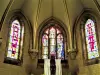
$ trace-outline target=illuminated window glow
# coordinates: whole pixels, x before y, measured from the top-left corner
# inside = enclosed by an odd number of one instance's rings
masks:
[[[21,23],[17,20],[14,20],[11,24],[10,32],[9,36],[8,45],[7,54],[7,58],[15,59],[19,59],[22,54],[23,38],[24,34],[24,26],[19,24]]]
[[[88,59],[92,59],[98,57],[99,57],[98,49],[96,35],[95,26],[94,22],[90,19],[88,19],[85,25],[85,30],[86,42],[88,55]]]
[[[52,57],[50,56],[55,56],[56,59],[64,59],[64,38],[61,31],[60,30],[60,29],[54,26],[52,26],[48,28],[44,31],[44,33],[42,37],[42,58],[44,59]]]

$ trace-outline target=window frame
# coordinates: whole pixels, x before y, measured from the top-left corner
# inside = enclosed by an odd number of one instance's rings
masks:
[[[39,45],[40,47],[39,47],[39,59],[42,59],[42,50],[41,49],[42,49],[42,36],[45,30],[53,26],[55,26],[56,29],[58,27],[59,30],[61,30],[62,33],[61,33],[63,35],[63,43],[64,43],[64,60],[66,60],[68,58],[66,56],[67,53],[66,53],[66,48],[65,47],[67,46],[67,43],[66,43],[66,34],[65,31],[61,25],[61,24],[58,23],[58,22],[56,22],[54,20],[51,20],[45,23],[44,24],[41,30],[40,30],[40,32],[39,32]],[[49,54],[49,57],[50,57],[50,54]],[[51,39],[49,38],[49,39]],[[57,24],[57,25],[56,24]],[[65,34],[65,35],[64,34]],[[57,40],[57,39],[56,39]],[[48,41],[49,42],[49,41]],[[57,42],[57,41],[56,41]],[[56,45],[57,45],[57,44]]]
[[[80,24],[81,26],[80,25],[81,32],[80,36],[81,34],[82,44],[82,53],[85,66],[86,65],[90,65],[99,63],[99,62],[100,58],[99,60],[100,55],[100,51],[99,48],[100,50],[99,45],[99,41],[98,32],[97,25],[98,23],[96,22],[98,22],[96,18],[96,17],[89,13],[88,13],[84,15],[81,20]],[[88,55],[86,41],[85,29],[85,25],[88,19],[91,19],[94,23],[96,36],[97,43],[98,49],[99,57],[92,59],[88,59]]]
[[[23,43],[21,47],[21,41],[24,42],[24,38],[25,26],[24,22],[22,18],[22,16],[17,14],[17,15],[12,16],[9,21],[8,26],[8,31],[7,35],[8,33],[7,37],[8,36],[6,44],[6,47],[4,59],[4,63],[6,63],[14,65],[18,65],[18,66],[22,64],[23,61]],[[19,20],[17,21],[19,22],[21,27],[19,28],[21,28],[20,31],[20,39],[19,44],[18,55],[18,59],[14,59],[7,57],[8,47],[10,34],[12,22],[15,20]],[[24,26],[23,38],[22,36],[22,26]],[[20,50],[22,53],[22,54],[20,54]]]

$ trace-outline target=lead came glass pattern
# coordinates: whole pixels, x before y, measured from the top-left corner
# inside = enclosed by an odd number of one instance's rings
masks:
[[[97,42],[95,29],[95,25],[93,21],[90,19],[88,19],[85,25],[85,30],[86,42],[88,55],[88,59],[92,59],[98,57],[99,57],[98,49]]]
[[[20,53],[22,52],[18,50],[21,50],[19,49],[20,45],[22,46],[23,42],[24,30],[24,25],[21,30],[21,27],[20,22],[18,20],[14,20],[11,24],[10,32],[9,36],[8,45],[7,53],[7,57],[13,59],[18,59],[19,51]],[[21,41],[21,45],[20,43]]]
[[[48,46],[48,36],[45,34],[44,34],[42,39],[43,45],[44,46]]]
[[[62,34],[59,34],[57,37],[57,52],[58,58],[64,59],[64,49],[63,38]]]
[[[42,44],[43,42],[42,47],[42,58],[45,58],[43,59],[48,58],[48,38],[47,34],[44,34],[42,38]]]
[[[50,31],[49,37],[51,38],[55,38],[56,34],[56,31],[54,27],[52,27],[51,26]]]
[[[50,30],[49,39],[50,37],[50,55],[52,55],[56,56],[55,47],[56,46],[55,41],[56,43],[55,39],[56,35],[56,31],[54,27],[51,27]]]
[[[13,21],[11,27],[9,40],[8,49],[7,57],[17,59],[18,57],[19,44],[20,38],[20,24],[18,20],[14,20],[16,21]]]
[[[52,27],[48,27],[47,30],[46,28],[42,37],[42,58],[45,59],[52,57],[50,56],[55,56],[55,58],[60,59],[64,59],[64,39],[62,33],[59,28],[58,28],[54,26],[50,26]],[[49,56],[49,54],[50,54],[50,55]]]

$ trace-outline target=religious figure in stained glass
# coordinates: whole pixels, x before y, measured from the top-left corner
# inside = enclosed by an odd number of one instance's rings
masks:
[[[64,37],[61,30],[59,30],[61,29],[55,26],[51,26],[46,29],[45,30],[42,37],[42,58],[44,59],[52,57],[50,56],[55,56],[56,59],[64,59]]]
[[[23,24],[21,25],[19,21],[20,20],[14,19],[16,20],[12,21],[10,28],[9,36],[8,41],[8,46],[6,54],[7,52],[6,57],[7,58],[8,58],[12,60],[12,59],[17,60],[19,60],[21,58],[22,52],[23,41],[24,31],[24,25]]]
[[[85,30],[86,42],[88,55],[88,59],[92,59],[98,57],[99,57],[98,49],[96,36],[95,25],[95,23],[90,19],[89,18],[86,22],[85,26]]]

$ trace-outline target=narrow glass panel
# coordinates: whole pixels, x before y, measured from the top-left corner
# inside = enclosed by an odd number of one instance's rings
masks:
[[[58,58],[64,58],[64,45],[62,40],[64,39],[57,39],[57,52]]]
[[[23,46],[23,42],[24,34],[24,25],[22,25],[21,37],[21,48]]]
[[[55,39],[50,39],[50,45],[56,45],[56,43]]]
[[[97,42],[96,36],[94,22],[90,19],[88,19],[85,25],[85,33],[87,46],[88,58],[88,59],[92,59],[98,57],[99,57],[98,49],[97,44],[96,40]]]
[[[15,53],[15,54],[14,58],[17,59],[18,59],[18,53]]]
[[[43,47],[44,46],[48,46],[48,36],[45,34],[44,33],[42,40]]]
[[[52,28],[51,26],[50,31],[49,37],[51,38],[55,38],[56,34],[55,28],[53,26]]]
[[[42,52],[43,50],[42,54],[48,54],[48,47],[43,47],[43,49]]]
[[[19,49],[19,43],[20,39],[19,41],[20,37],[20,24],[18,20],[14,20],[11,25],[10,36],[9,38],[8,51],[7,57],[17,59],[18,57],[18,53],[17,53]],[[10,50],[10,51],[9,52],[9,50]]]
[[[49,34],[49,29],[46,29],[45,33],[48,34]]]
[[[64,57],[64,49],[63,38],[62,34],[59,34],[57,37],[57,54],[58,56],[57,57],[61,59],[65,58]]]
[[[61,33],[59,29],[55,29],[57,30],[57,34]]]
[[[60,34],[56,37],[59,38],[63,38],[62,34]]]
[[[50,54],[52,55],[56,55],[55,48],[55,46],[50,46]]]

